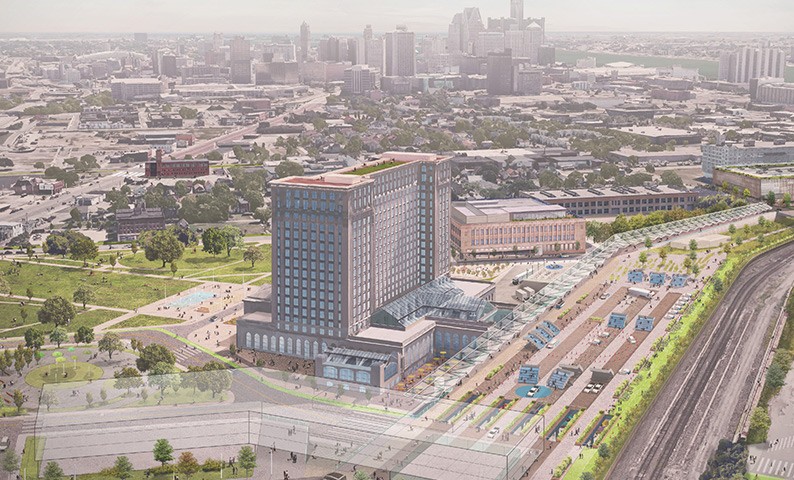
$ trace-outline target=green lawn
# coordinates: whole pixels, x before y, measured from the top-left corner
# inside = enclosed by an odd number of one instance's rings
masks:
[[[402,164],[405,162],[391,161],[357,168],[353,170],[344,173],[350,175],[354,175],[361,176],[372,173],[380,171],[397,166]]]
[[[68,332],[75,333],[80,326],[85,326],[93,328],[122,314],[118,312],[109,310],[99,309],[84,311],[78,308],[78,314],[72,322],[66,327]],[[39,322],[34,314],[31,319],[30,315],[26,321],[26,325],[3,332],[0,332],[0,338],[21,337],[27,328],[33,328],[45,332],[47,335],[55,326],[51,324],[38,324],[28,327],[29,324]]]
[[[271,271],[271,252],[270,245],[260,245],[265,258],[252,268],[249,262],[243,262],[243,249],[234,249],[229,257],[224,254],[216,256],[211,255],[197,248],[195,252],[191,249],[186,249],[182,259],[176,261],[178,268],[177,276],[184,276],[189,278],[208,277],[215,275],[266,273]],[[162,261],[148,261],[141,251],[135,255],[127,254],[119,261],[121,265],[131,268],[134,272],[171,275],[170,266],[162,267]]]
[[[0,305],[0,330],[26,325],[37,322],[37,313],[39,309],[39,304],[27,303],[23,308],[18,300],[10,299],[3,299]],[[27,317],[23,323],[21,313],[23,309],[27,313]],[[15,319],[17,323],[11,323]]]
[[[272,284],[272,275],[264,278],[259,279],[250,283],[250,285],[255,286],[261,286],[267,284]]]
[[[583,458],[579,459],[578,456],[576,457],[563,478],[563,480],[579,480],[583,472],[593,472],[594,468],[595,458],[597,454],[597,449],[593,448],[586,448],[582,450]]]
[[[52,364],[39,366],[30,371],[25,377],[25,382],[36,388],[40,388],[46,384],[54,384],[78,382],[101,378],[103,374],[103,370],[100,367],[83,362],[74,362],[71,357],[77,352],[66,352],[62,358],[66,359],[61,364]],[[66,372],[66,377],[62,374]]]
[[[5,276],[14,295],[25,295],[28,287],[32,289],[34,297],[47,298],[58,295],[71,300],[74,291],[81,285],[87,285],[94,291],[96,299],[91,303],[102,306],[132,309],[149,304],[163,298],[164,294],[172,295],[195,286],[195,283],[171,279],[145,277],[134,275],[93,271],[86,269],[79,269],[31,264],[22,264],[18,275]],[[0,270],[6,271],[10,266],[10,262],[0,261]]]
[[[745,478],[749,480],[778,480],[782,478],[783,477],[776,477],[760,474],[745,473]]]
[[[147,315],[138,315],[121,322],[111,327],[111,329],[119,329],[156,326],[169,325],[182,323],[185,320],[170,318]]]

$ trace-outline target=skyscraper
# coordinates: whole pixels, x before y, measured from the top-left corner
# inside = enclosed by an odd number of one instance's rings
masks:
[[[306,62],[308,58],[310,39],[311,34],[309,25],[305,21],[301,24],[300,31],[300,61]]]
[[[489,95],[511,95],[513,92],[513,63],[511,53],[508,49],[507,51],[500,53],[489,53],[487,64],[487,91]]]
[[[452,54],[463,53],[473,53],[473,47],[476,42],[478,34],[484,30],[482,19],[478,8],[465,8],[463,12],[455,15],[449,27],[447,41],[447,52]]]
[[[409,32],[405,26],[398,26],[396,31],[387,33],[385,39],[385,76],[397,76],[410,77],[415,75],[416,67],[415,36],[413,32]]]
[[[233,84],[248,84],[252,83],[251,66],[251,59],[250,42],[242,36],[236,36],[230,42],[230,82]]]
[[[784,77],[785,67],[785,52],[779,49],[767,48],[744,47],[735,52],[723,52],[720,56],[718,74],[718,80],[727,81],[733,83],[747,83],[754,78],[770,77],[779,78]]]
[[[519,24],[519,28],[521,28],[524,20],[524,0],[510,0],[510,18],[517,20]]]

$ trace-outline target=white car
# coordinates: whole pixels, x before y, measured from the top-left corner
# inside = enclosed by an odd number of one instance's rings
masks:
[[[621,374],[625,375],[629,375],[631,372],[631,370],[629,369],[622,369],[618,372]]]
[[[597,383],[593,388],[592,393],[598,394],[603,387],[603,385],[599,383]]]
[[[584,393],[590,393],[592,392],[595,385],[592,383],[588,383],[584,390]]]
[[[628,342],[631,344],[636,344],[637,341],[636,340],[633,336],[629,336],[628,338]]]
[[[5,436],[7,437],[3,437],[0,441],[0,452],[3,452],[7,450],[9,446],[9,437]]]
[[[604,338],[609,338],[610,336],[610,332],[604,331],[600,333],[600,336]]]
[[[539,387],[538,386],[534,386],[530,388],[527,395],[528,397],[532,397],[539,391]]]
[[[489,431],[487,437],[490,438],[494,438],[498,435],[500,431],[500,427],[495,427]]]

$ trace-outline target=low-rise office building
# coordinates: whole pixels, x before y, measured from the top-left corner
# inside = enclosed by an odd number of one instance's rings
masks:
[[[196,159],[164,160],[162,157],[162,150],[157,150],[156,160],[151,160],[146,162],[144,171],[145,177],[153,178],[154,177],[160,178],[164,177],[175,178],[192,178],[209,175],[210,171],[208,159]]]
[[[631,215],[639,213],[648,213],[660,210],[672,210],[676,208],[687,210],[694,209],[699,196],[696,192],[659,185],[655,187],[618,187],[597,189],[547,190],[536,192],[522,192],[522,196],[536,199],[549,204],[558,205],[566,208],[570,214],[582,217],[599,216],[614,216],[620,214]]]
[[[461,202],[453,202],[451,214],[451,236],[453,247],[466,254],[487,254],[493,252],[533,252],[537,254],[576,253],[584,253],[586,246],[586,228],[584,219],[575,217],[569,214],[564,207],[547,203],[533,198],[518,198],[498,200],[480,200]]]
[[[745,189],[749,191],[751,196],[755,198],[764,198],[772,191],[778,199],[782,199],[785,194],[794,195],[794,163],[789,164],[732,166],[720,167],[715,168],[713,176],[713,182],[716,186],[725,184],[729,187],[736,187],[742,194]]]
[[[705,177],[711,178],[716,167],[762,164],[782,164],[794,162],[794,144],[787,144],[783,142],[772,142],[746,141],[742,143],[727,143],[720,145],[702,145],[702,169]]]
[[[135,241],[141,232],[152,230],[160,230],[165,228],[165,217],[161,208],[147,208],[143,202],[135,205],[134,209],[119,209],[116,213],[116,231],[117,241]]]

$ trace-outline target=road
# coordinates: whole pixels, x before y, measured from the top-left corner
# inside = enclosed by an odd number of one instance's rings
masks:
[[[617,460],[609,477],[623,479],[669,479],[696,478],[704,469],[719,440],[723,438],[732,438],[759,367],[769,323],[776,319],[788,291],[794,281],[794,262],[789,261],[794,253],[794,243],[789,243],[764,254],[751,262],[729,289],[723,301],[709,320],[641,422],[636,428]]]
[[[255,133],[259,125],[254,124],[244,127],[203,142],[196,143],[196,144],[180,151],[173,156],[177,159],[181,159],[188,155],[196,156],[206,154],[216,149],[216,143],[242,139],[244,135]],[[325,92],[301,99],[304,103],[300,106],[280,116],[269,120],[271,125],[280,125],[285,123],[287,116],[295,113],[299,114],[324,103],[328,95]]]

